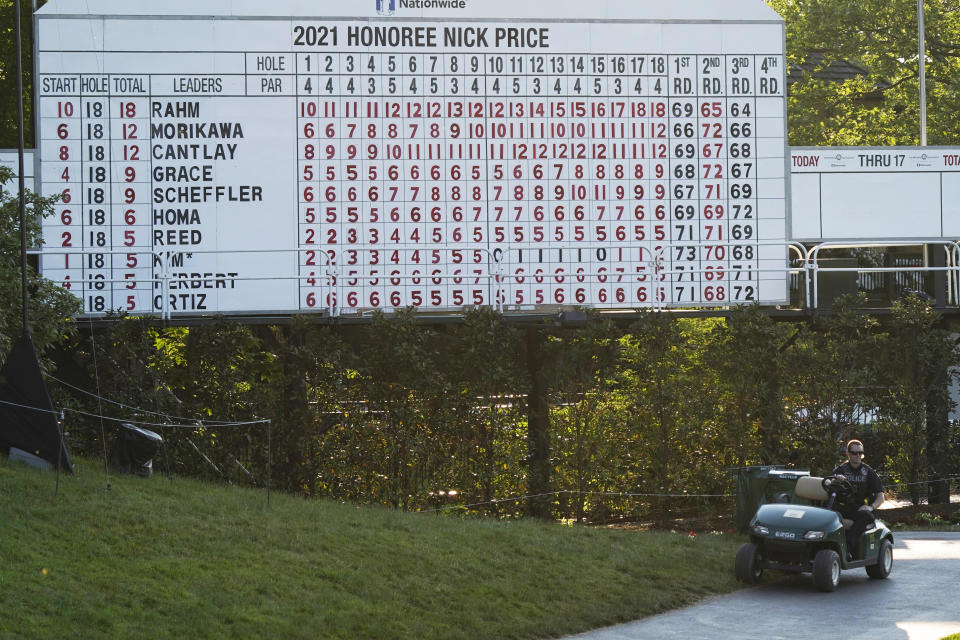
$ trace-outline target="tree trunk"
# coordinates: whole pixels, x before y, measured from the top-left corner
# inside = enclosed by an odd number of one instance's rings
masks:
[[[909,486],[908,488],[911,499],[911,503],[915,506],[919,505],[921,500],[920,481],[922,446],[922,441],[923,435],[921,432],[923,427],[922,422],[925,416],[923,410],[912,412],[914,417],[911,427],[911,437],[910,448],[911,454],[909,463],[908,482]]]
[[[309,412],[308,395],[306,376],[309,363],[303,355],[304,335],[290,325],[273,328],[267,327],[258,328],[257,335],[277,355],[280,372],[278,395],[279,404],[275,412],[276,418],[273,424],[273,472],[279,476],[275,484],[288,491],[312,493],[316,487],[316,475],[310,463],[314,455],[316,443],[309,440],[312,423]]]
[[[931,390],[926,399],[926,446],[928,466],[928,504],[946,504],[950,502],[949,489],[949,480],[943,480],[951,475],[951,462],[949,416],[949,376],[946,370],[937,371]]]
[[[484,422],[481,438],[481,442],[485,453],[483,467],[482,485],[483,489],[483,500],[488,506],[488,511],[495,516],[499,516],[499,509],[497,504],[493,501],[494,491],[493,485],[496,474],[496,457],[494,448],[497,434],[496,422],[497,418],[495,405],[491,396],[488,400],[488,420]]]
[[[550,461],[549,414],[543,368],[543,356],[544,334],[536,329],[528,329],[526,337],[527,363],[530,380],[528,399],[528,493],[532,496],[528,502],[528,513],[533,517],[546,520],[551,519],[550,496],[545,495],[550,489]]]

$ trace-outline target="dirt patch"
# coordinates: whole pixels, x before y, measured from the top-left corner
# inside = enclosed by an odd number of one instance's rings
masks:
[[[950,504],[937,504],[931,505],[923,504],[918,506],[908,505],[889,508],[882,508],[877,512],[877,516],[890,525],[919,526],[928,526],[932,524],[931,519],[938,518],[948,523],[957,524],[956,518],[960,518],[960,503],[952,503]]]
[[[733,513],[716,513],[708,514],[695,510],[678,510],[673,511],[670,517],[665,517],[659,520],[630,520],[591,522],[586,523],[595,526],[633,530],[667,530],[685,533],[724,532],[735,532],[737,528]],[[917,507],[903,501],[892,502],[897,505],[879,509],[877,513],[878,517],[891,526],[912,527],[925,527],[940,523],[931,523],[931,518],[937,516],[945,522],[941,524],[957,524],[959,521],[951,518],[960,518],[960,499],[950,504],[929,505],[923,504]],[[919,514],[928,514],[926,517]]]

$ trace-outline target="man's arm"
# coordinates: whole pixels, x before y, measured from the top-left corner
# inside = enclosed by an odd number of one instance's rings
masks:
[[[880,493],[876,494],[876,496],[873,500],[869,505],[862,505],[859,509],[863,510],[876,511],[879,507],[885,500],[882,490]]]
[[[870,476],[869,480],[871,485],[871,490],[874,495],[873,499],[869,505],[870,511],[875,511],[885,500],[882,484],[875,470],[870,469]]]

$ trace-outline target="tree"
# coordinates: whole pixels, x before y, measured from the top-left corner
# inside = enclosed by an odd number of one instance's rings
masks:
[[[788,324],[778,324],[757,305],[736,310],[725,323],[716,327],[706,359],[717,373],[718,389],[721,394],[719,405],[728,440],[726,448],[732,455],[731,463],[736,466],[782,463],[784,453],[781,441],[785,428],[786,416],[784,410],[785,365],[783,352],[793,343],[799,330]]]
[[[643,492],[660,494],[708,492],[725,484],[722,430],[717,419],[717,394],[715,374],[702,360],[711,331],[719,321],[678,319],[670,314],[645,313],[631,328],[631,333],[623,338],[617,394],[622,395],[629,412],[629,428],[635,437],[633,443],[637,456],[632,475],[633,486]],[[653,500],[659,519],[664,517],[673,500]]]
[[[15,6],[12,0],[0,0],[0,108],[0,148],[16,148],[18,144],[18,100],[23,99],[25,124],[24,137],[27,145],[32,147],[33,135],[32,97],[33,57],[33,32],[32,3],[28,0],[21,0],[21,50],[24,75],[22,97],[17,90],[15,23]],[[20,237],[19,208],[16,185],[10,172],[0,168],[0,356],[8,352],[14,337],[20,334],[21,318]],[[32,268],[28,275],[30,329],[40,354],[70,327],[70,318],[80,311],[79,300],[42,279]],[[39,246],[42,240],[40,219],[52,213],[54,200],[27,192],[27,241],[30,248]]]
[[[790,145],[917,145],[920,139],[918,25],[916,0],[767,0],[786,21],[788,64],[794,65],[807,59],[814,52],[823,55],[823,67],[844,59],[867,69],[864,77],[840,83],[823,83],[810,76],[792,85],[788,104]],[[955,144],[960,138],[960,119],[955,117],[955,106],[960,100],[960,4],[955,0],[925,0],[926,65],[929,144]]]
[[[15,188],[11,192],[12,172],[0,166],[0,356],[8,353],[14,340],[22,333],[22,302],[19,203]],[[40,354],[72,327],[71,318],[80,312],[81,307],[80,300],[39,275],[34,268],[28,268],[28,312],[31,332],[37,349]],[[44,198],[27,191],[26,196],[26,227],[28,248],[38,246],[42,243],[41,218],[53,213],[54,198]]]
[[[15,22],[15,6],[13,0],[0,0],[0,61],[0,148],[16,148],[18,144],[17,122],[18,112],[17,97]],[[23,95],[25,124],[24,133],[26,146],[31,147],[34,139],[33,112],[33,35],[32,0],[21,0],[21,45],[23,76]],[[38,6],[45,4],[45,0],[39,0]]]
[[[288,428],[292,436],[283,438],[287,424],[282,421],[278,357],[266,350],[248,327],[221,319],[196,327],[163,327],[151,317],[115,317],[97,326],[84,327],[59,344],[55,353],[58,379],[71,386],[52,385],[57,405],[66,408],[67,443],[78,455],[99,458],[108,452],[117,421],[96,419],[99,414],[140,424],[159,433],[164,440],[163,450],[154,460],[154,469],[210,479],[262,486],[267,484],[269,426],[257,420],[270,417],[277,423],[272,485],[309,494],[311,474],[298,456],[288,465],[285,444],[302,444],[295,438],[309,433],[309,428]],[[97,393],[104,401],[76,389]],[[244,425],[222,424],[231,422],[257,423]],[[314,450],[302,446],[297,452]],[[272,412],[261,416],[260,410]]]
[[[949,379],[955,375],[953,368],[960,364],[960,353],[953,337],[941,325],[941,317],[923,301],[912,296],[894,305],[888,333],[883,336],[880,352],[883,364],[880,370],[885,389],[879,400],[887,433],[899,446],[890,447],[892,467],[900,479],[907,481],[912,502],[918,505],[921,494],[920,482],[929,479],[934,490],[934,498],[942,502],[950,500],[942,479],[950,476],[950,435],[948,416],[952,403],[949,396]]]
[[[501,514],[503,507],[494,500],[523,484],[523,453],[524,401],[516,392],[521,386],[523,371],[517,354],[522,351],[522,332],[505,324],[503,316],[488,307],[467,311],[463,324],[447,328],[439,363],[451,387],[447,399],[454,407],[456,444],[451,449],[451,463],[444,479],[463,493],[465,499],[473,503],[483,502],[492,514]],[[514,511],[521,505],[509,504],[506,508]]]
[[[379,312],[361,334],[359,378],[361,397],[366,406],[367,441],[363,449],[373,454],[363,466],[366,486],[373,487],[379,501],[405,510],[414,507],[431,489],[436,474],[440,472],[449,455],[444,448],[456,419],[446,397],[451,390],[446,377],[437,365],[440,340],[437,329],[419,324],[412,308],[388,316]]]
[[[856,309],[864,298],[856,296],[840,296],[834,303],[834,314],[818,318],[811,324],[804,326],[794,346],[789,350],[786,365],[792,373],[789,387],[785,393],[785,402],[791,425],[784,433],[782,446],[798,465],[818,473],[826,473],[835,466],[845,440],[858,435],[864,423],[868,422],[877,404],[877,394],[882,390],[878,380],[877,319]]]
[[[551,458],[556,461],[554,475],[560,487],[576,489],[576,493],[560,494],[561,502],[565,504],[567,496],[573,496],[573,510],[579,523],[583,520],[587,511],[588,502],[598,506],[603,504],[603,500],[586,499],[587,492],[618,491],[616,479],[620,474],[611,469],[618,467],[618,456],[609,445],[620,440],[616,429],[623,424],[606,398],[619,353],[618,338],[621,332],[613,322],[597,313],[591,313],[586,327],[559,331],[548,344],[550,354],[547,360],[553,363],[554,395],[559,406],[551,414],[551,425],[553,445]]]

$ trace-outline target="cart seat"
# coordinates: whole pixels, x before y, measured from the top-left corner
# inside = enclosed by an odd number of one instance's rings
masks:
[[[823,477],[803,476],[798,478],[795,490],[795,495],[801,498],[818,501],[825,501],[829,497],[822,485]]]
[[[795,496],[814,501],[826,501],[829,497],[822,485],[823,477],[803,476],[798,479],[795,489]],[[844,529],[849,529],[854,522],[850,519],[841,517],[841,521]]]

